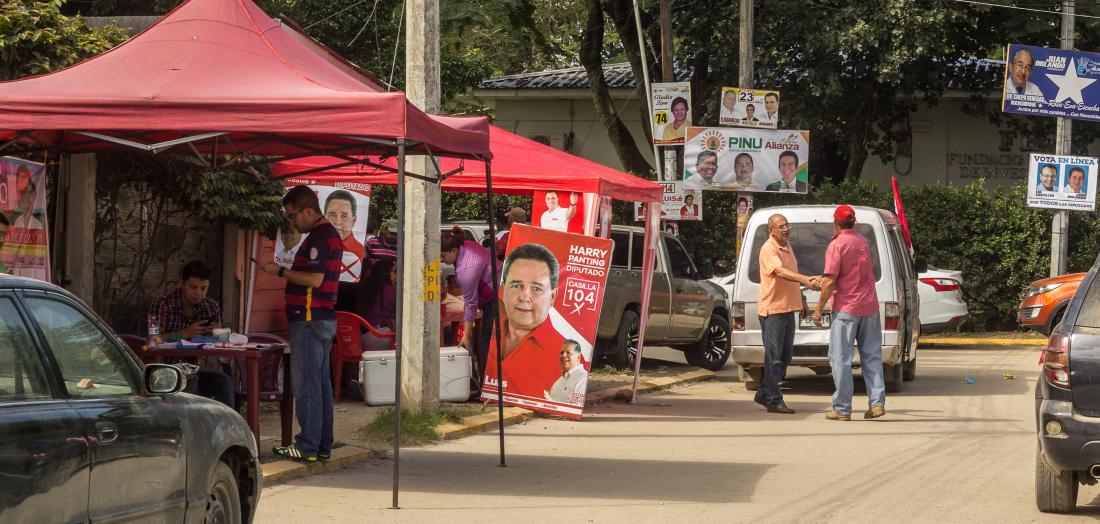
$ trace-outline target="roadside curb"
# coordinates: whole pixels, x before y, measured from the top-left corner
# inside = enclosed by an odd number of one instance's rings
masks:
[[[308,476],[331,472],[366,461],[387,456],[387,451],[361,448],[347,445],[334,450],[331,460],[311,465],[285,460],[274,461],[262,465],[263,486],[278,484]],[[453,440],[493,430],[498,427],[498,414],[494,403],[485,413],[464,417],[461,423],[444,423],[437,426],[434,430],[441,440]],[[677,385],[710,380],[716,376],[714,372],[701,369],[693,369],[686,371],[639,381],[638,393],[658,391]],[[614,400],[629,401],[631,384],[602,389],[586,394],[586,404]],[[515,407],[504,407],[504,424],[508,426],[528,421],[536,414],[532,411]]]
[[[1019,338],[1020,339],[1008,338],[929,338],[920,340],[919,347],[926,347],[966,346],[975,345],[1017,346],[1019,345],[1032,346],[1046,346],[1047,339]]]

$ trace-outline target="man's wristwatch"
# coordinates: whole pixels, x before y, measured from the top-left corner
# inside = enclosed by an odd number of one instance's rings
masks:
[[[281,267],[280,266],[277,273],[278,277],[283,278],[284,276],[284,272],[285,268]]]

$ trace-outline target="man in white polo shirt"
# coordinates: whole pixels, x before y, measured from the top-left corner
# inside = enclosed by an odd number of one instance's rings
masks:
[[[574,217],[576,211],[576,205],[578,198],[577,193],[570,193],[569,199],[570,203],[568,208],[560,207],[557,192],[553,191],[546,192],[545,200],[547,205],[547,211],[543,212],[540,218],[540,227],[567,233],[569,221]]]

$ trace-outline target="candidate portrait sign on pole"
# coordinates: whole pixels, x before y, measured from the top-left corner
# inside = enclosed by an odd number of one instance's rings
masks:
[[[10,157],[0,158],[0,212],[7,218],[8,228],[0,250],[0,271],[15,275],[27,277],[49,282],[50,276],[46,206],[45,170],[43,164]]]
[[[1002,104],[1002,111],[1009,113],[1100,121],[1100,71],[1100,54],[1017,44],[1010,44],[1007,49]]]
[[[585,201],[582,193],[563,191],[533,191],[531,225],[547,229],[564,232],[571,232],[580,234],[584,233]]]
[[[691,107],[690,82],[678,82],[676,83],[652,83],[652,93],[653,99],[651,104],[652,118],[652,134],[654,145],[680,145],[684,143],[685,130],[691,125]]]
[[[780,95],[779,91],[748,89],[742,89],[738,87],[722,87],[719,111],[719,124],[723,126],[758,127],[776,129],[778,124]]]
[[[510,230],[505,260],[502,270],[498,308],[501,325],[501,339],[494,332],[483,381],[482,400],[498,401],[503,388],[503,403],[576,419],[582,416],[588,376],[593,361],[595,337],[603,301],[613,242],[609,239],[560,232],[515,223]],[[502,367],[497,367],[497,349],[501,349]],[[498,369],[502,378],[498,386]]]
[[[341,236],[343,247],[340,280],[344,282],[357,282],[366,275],[362,274],[363,262],[366,252],[368,214],[371,191],[371,185],[355,182],[321,182],[305,179],[288,179],[286,183],[288,188],[298,185],[307,185],[317,194],[322,213],[333,225]],[[289,227],[280,230],[276,239],[274,261],[281,266],[288,268],[293,264],[294,257],[305,236]]]
[[[1068,210],[1089,211],[1095,210],[1095,203],[1097,176],[1097,158],[1044,154],[1030,154],[1027,205],[1033,207]]]
[[[808,191],[809,153],[809,131],[733,128],[690,127],[686,135],[684,159],[685,170],[683,184],[684,189],[726,190],[750,192],[787,192],[804,194]]]
[[[702,192],[698,190],[684,190],[680,181],[672,182],[659,182],[664,188],[663,196],[661,204],[661,219],[668,221],[701,221],[703,212],[703,201]],[[645,221],[645,215],[646,203],[634,202],[634,220],[639,221]]]

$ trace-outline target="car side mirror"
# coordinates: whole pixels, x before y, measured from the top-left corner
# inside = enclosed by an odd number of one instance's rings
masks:
[[[700,264],[698,268],[699,279],[709,279],[714,277],[714,269],[712,265],[708,264]]]
[[[172,365],[162,364],[148,364],[145,369],[145,381],[147,392],[154,394],[169,394],[181,391],[186,385],[186,378],[178,367]]]
[[[917,258],[914,262],[914,268],[916,273],[925,273],[928,269],[928,264],[926,260]]]

